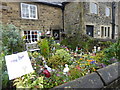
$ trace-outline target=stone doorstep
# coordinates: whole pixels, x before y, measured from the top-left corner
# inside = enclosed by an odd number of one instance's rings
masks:
[[[114,63],[104,68],[97,70],[98,75],[100,76],[103,81],[104,84],[107,85],[111,83],[113,81],[120,77],[120,63],[116,62],[118,63]]]

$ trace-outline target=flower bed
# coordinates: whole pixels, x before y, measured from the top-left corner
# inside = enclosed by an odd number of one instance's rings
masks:
[[[89,53],[89,54],[85,52],[84,53],[82,49],[79,50],[79,55],[78,52],[77,54],[78,50],[74,51],[71,50],[64,46],[60,46],[60,44],[54,42],[50,43],[48,41],[48,45],[43,46],[41,45],[42,41],[37,45],[40,45],[41,49],[42,49],[41,52],[37,52],[31,53],[29,51],[29,56],[30,54],[32,64],[35,71],[35,72],[25,75],[19,78],[14,80],[14,85],[16,85],[16,88],[52,88],[54,87],[70,81],[83,76],[90,73],[95,71],[100,68],[106,67],[108,65],[117,61],[118,60],[118,56],[116,55],[119,50],[115,53],[110,53],[112,52],[110,48],[115,46],[116,42],[115,44],[114,44],[109,48],[99,51],[98,51],[95,53]],[[109,54],[112,54],[111,57],[107,57],[105,56]],[[49,54],[48,52],[47,48],[48,50],[49,48]],[[110,52],[108,53],[106,55],[106,52]],[[43,42],[47,42],[47,40]],[[118,45],[116,46],[117,48],[118,46]],[[117,43],[119,43],[118,41]],[[52,45],[49,45],[50,44]],[[51,47],[48,47],[49,46]]]
[[[45,38],[38,41],[38,45],[40,49],[40,52],[32,52],[34,53],[28,52],[31,60],[32,65],[34,69],[34,72],[22,76],[13,80],[13,86],[15,86],[17,88],[52,88],[54,87],[70,81],[83,76],[90,73],[95,71],[119,60],[120,60],[120,40],[117,42],[111,45],[110,47],[102,49],[103,50],[97,50],[96,47],[92,47],[90,53],[88,49],[87,50],[88,46],[85,42],[84,44],[87,45],[83,48],[79,47],[76,47],[76,50],[71,48],[71,49],[65,46],[55,42],[53,38]],[[2,78],[3,76],[2,80],[5,84],[3,85],[7,85],[8,78],[7,75],[5,63],[2,68],[3,71]],[[6,63],[5,62],[3,57],[8,53],[7,49],[4,49],[6,50],[2,52],[0,57],[2,57],[2,62]],[[15,50],[11,50],[12,52]],[[15,43],[17,43],[16,41]],[[86,46],[86,50],[85,48]]]

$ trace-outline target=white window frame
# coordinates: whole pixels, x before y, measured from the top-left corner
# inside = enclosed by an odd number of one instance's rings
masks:
[[[37,10],[37,6],[35,5],[23,3],[21,3],[21,17],[24,19],[38,19]],[[23,8],[22,5],[28,5],[28,10],[29,14],[28,12],[29,16],[28,18],[23,16],[23,10],[22,12]],[[31,17],[30,14],[31,16],[30,10],[30,6],[36,7],[35,8],[35,18]]]
[[[24,29],[23,34],[25,37],[24,31],[30,31],[30,38],[30,42],[26,42],[26,43],[37,43],[35,42],[39,41],[39,31],[38,30],[25,30]],[[32,39],[32,31],[36,32],[37,31],[37,41],[35,41],[33,42]],[[29,40],[28,38],[24,40]]]
[[[98,4],[94,2],[90,2],[90,13],[93,14],[98,14]],[[93,7],[95,7],[94,9],[93,11]],[[93,6],[94,5],[96,6]]]
[[[111,8],[107,7],[105,9],[105,16],[110,17],[111,15]],[[109,14],[108,16],[108,11],[106,10],[109,10]]]

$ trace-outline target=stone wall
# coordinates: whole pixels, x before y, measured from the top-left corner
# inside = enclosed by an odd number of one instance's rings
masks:
[[[72,34],[78,32],[76,31],[81,31],[82,29],[82,24],[83,26],[82,21],[82,5],[81,4],[83,3],[75,2],[70,2],[66,4],[65,3],[64,14],[64,31],[68,34]]]
[[[112,3],[110,2],[96,2],[96,3],[98,6],[98,14],[91,14],[90,11],[90,2],[70,2],[65,4],[64,17],[64,26],[65,32],[71,33],[71,34],[79,30],[79,31],[83,31],[86,35],[86,25],[93,25],[94,27],[94,38],[110,39],[112,38]],[[101,37],[101,26],[108,27],[110,27],[110,36],[108,37]],[[106,6],[110,8],[110,12],[111,12],[110,16],[108,18],[105,14],[105,10]],[[116,36],[115,36],[116,38],[118,37]],[[116,29],[117,31],[117,28]]]
[[[5,24],[11,24],[11,23],[18,27],[19,27],[24,30],[50,30],[52,28],[57,29],[55,28],[59,29],[63,29],[62,18],[62,9],[60,7],[56,7],[48,5],[43,4],[39,2],[36,3],[32,2],[29,4],[37,5],[38,19],[34,20],[35,19],[25,19],[21,18],[21,12],[20,8],[21,10],[20,3],[18,2],[10,2],[6,3],[4,2],[3,1],[2,6],[4,6],[1,12],[2,12],[2,22]],[[28,3],[27,1],[26,3]]]
[[[84,21],[85,25],[93,25],[94,27],[94,38],[101,38],[101,37],[100,33],[98,36],[98,32],[102,33],[101,32],[100,30],[102,29],[99,27],[104,26],[110,26],[111,30],[111,34],[112,32],[112,24],[111,26],[112,18],[112,12],[108,18],[107,16],[106,18],[105,13],[105,7],[108,6],[111,10],[112,11],[112,3],[110,2],[96,2],[96,3],[98,6],[98,14],[91,14],[90,11],[90,2],[86,2],[85,4],[84,2]],[[86,29],[86,26],[85,27]],[[110,36],[111,38],[111,35]]]
[[[86,75],[85,76],[72,81],[56,87],[52,89],[63,88],[78,88],[80,89],[85,88],[89,89],[88,88],[92,89],[92,88],[100,90],[98,89],[113,88],[117,89],[120,88],[120,63],[117,62],[117,63],[112,64],[104,68],[97,70],[97,71],[90,74]]]

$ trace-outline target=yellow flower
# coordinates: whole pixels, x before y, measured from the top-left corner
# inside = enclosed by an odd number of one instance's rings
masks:
[[[80,60],[83,60],[83,58],[80,58]]]

